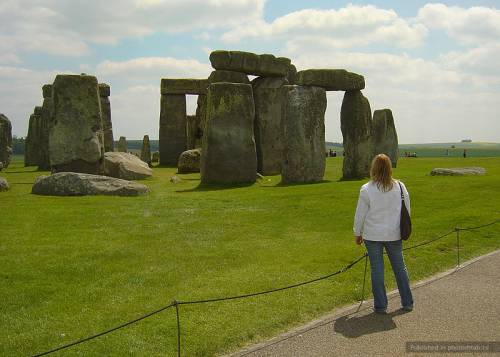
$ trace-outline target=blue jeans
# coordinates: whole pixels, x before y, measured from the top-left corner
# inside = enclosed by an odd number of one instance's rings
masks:
[[[374,309],[377,311],[385,311],[388,305],[386,291],[384,283],[384,270],[383,247],[385,248],[393,270],[397,284],[401,299],[401,305],[404,307],[413,307],[413,300],[407,270],[404,262],[402,250],[402,241],[373,241],[365,240],[364,243],[368,253],[371,269],[372,291],[374,298]]]

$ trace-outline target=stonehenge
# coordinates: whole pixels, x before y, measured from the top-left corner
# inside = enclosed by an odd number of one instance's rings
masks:
[[[326,91],[320,87],[309,86],[287,85],[284,89],[285,102],[283,106],[283,117],[286,118],[283,127],[283,137],[284,145],[282,169],[282,182],[287,183],[309,183],[322,181],[325,169],[325,133],[324,116],[327,104]]]
[[[218,50],[212,52],[209,58],[214,71],[205,79],[161,79],[160,135],[160,165],[181,165],[180,154],[202,146],[200,170],[202,183],[226,184],[244,182],[257,174],[266,175],[281,175],[284,183],[301,183],[322,181],[325,168],[324,144],[325,140],[324,118],[326,106],[326,91],[345,91],[341,111],[341,130],[344,140],[343,179],[359,179],[369,176],[370,163],[375,153],[383,151],[390,156],[395,167],[397,159],[397,136],[391,110],[375,111],[373,121],[369,101],[361,92],[365,87],[364,76],[342,69],[309,69],[298,71],[289,59],[268,54],[259,55],[247,52]],[[186,115],[186,94],[198,95],[196,116]],[[255,147],[256,160],[235,162],[236,157],[249,159]],[[244,85],[250,85],[251,93],[243,94]],[[248,75],[257,76],[250,83]],[[249,173],[255,162],[255,172]],[[253,133],[250,129],[248,122],[252,123]]]
[[[104,152],[110,152],[114,151],[114,143],[112,126],[111,115],[111,109],[109,97],[110,95],[110,86],[105,83],[99,83],[99,91],[101,108],[102,124],[103,136],[103,140],[102,144],[104,148]]]
[[[150,168],[152,165],[152,161],[150,145],[149,137],[150,136],[146,135],[143,137],[143,141],[141,151],[140,158],[143,162],[147,163]]]
[[[0,113],[0,166],[1,164],[0,170],[9,166],[11,160],[12,148],[12,126],[10,121],[5,115]]]
[[[399,156],[398,143],[398,138],[391,109],[382,109],[380,110],[375,110],[373,116],[373,130],[374,152],[375,155],[382,153],[387,155],[391,160],[393,169],[397,167],[397,161]]]
[[[257,161],[254,136],[254,103],[251,85],[247,84],[222,82],[211,84],[208,89],[207,98],[207,114],[205,128],[202,141],[202,152],[200,166],[201,180],[202,184],[242,184],[255,182],[257,170]]]
[[[322,182],[325,170],[325,116],[327,91],[344,91],[340,117],[344,148],[343,179],[360,179],[368,176],[372,157],[379,153],[387,154],[396,168],[398,153],[398,139],[391,109],[376,110],[372,115],[369,101],[361,92],[365,87],[364,76],[342,69],[307,69],[298,71],[288,58],[238,51],[217,51],[211,53],[209,57],[213,70],[207,78],[163,78],[160,85],[159,152],[151,155],[149,135],[144,135],[140,157],[146,168],[137,175],[125,173],[136,163],[129,155],[125,136],[121,136],[115,148],[111,118],[110,86],[89,75],[57,75],[53,84],[43,85],[43,104],[36,107],[30,118],[25,150],[25,165],[36,165],[43,170],[50,170],[54,173],[68,171],[90,174],[100,174],[137,179],[141,176],[149,177],[151,164],[156,161],[162,166],[177,166],[179,173],[200,172],[202,184],[228,185],[253,183],[259,175],[281,175],[282,182],[288,184]],[[186,95],[198,95],[195,115],[187,115]],[[5,147],[3,138],[0,147],[0,160],[5,168]]]
[[[103,151],[101,146],[102,130],[102,119],[97,77],[86,75],[57,75],[53,84],[54,122],[50,129],[49,140],[49,146],[50,162],[53,172],[60,172],[67,171],[94,174],[102,173]]]

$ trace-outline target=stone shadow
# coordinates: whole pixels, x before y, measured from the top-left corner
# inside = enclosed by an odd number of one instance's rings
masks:
[[[241,188],[245,188],[253,185],[256,183],[246,183],[248,184],[226,185],[219,185],[199,184],[199,185],[195,187],[190,189],[180,190],[174,191],[177,193],[201,192],[215,191],[228,190]]]
[[[334,321],[334,331],[348,338],[356,338],[361,336],[379,332],[391,330],[397,328],[397,327],[393,320],[393,317],[406,313],[400,309],[386,314],[380,314],[372,313],[360,316],[343,316]]]

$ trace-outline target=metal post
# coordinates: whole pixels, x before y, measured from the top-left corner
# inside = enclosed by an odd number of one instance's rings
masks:
[[[461,266],[460,265],[460,241],[459,234],[460,230],[457,226],[455,229],[456,233],[456,237],[457,253],[457,267]]]
[[[181,336],[180,323],[179,310],[179,306],[178,301],[174,300],[173,303],[174,304],[176,309],[177,327],[177,352],[178,357],[181,357]]]

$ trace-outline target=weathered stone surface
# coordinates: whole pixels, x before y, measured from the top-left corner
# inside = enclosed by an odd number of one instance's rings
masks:
[[[42,90],[43,98],[48,98],[52,97],[52,86],[53,88],[52,84],[46,84],[42,86]]]
[[[0,192],[7,191],[10,189],[10,185],[9,185],[7,180],[4,178],[0,177]],[[1,167],[0,170],[1,172]]]
[[[67,196],[98,195],[137,196],[148,193],[149,189],[147,186],[137,183],[120,179],[103,176],[88,174],[69,172],[61,172],[48,176],[41,176],[37,178],[32,188],[32,193],[40,195]]]
[[[172,94],[191,94],[193,95],[206,94],[208,82],[206,79],[180,79],[163,78],[161,81],[161,95]]]
[[[200,123],[198,122],[198,118],[200,118],[196,115],[187,115],[187,125],[186,129],[187,133],[187,148],[188,150],[197,148],[196,147],[196,146],[198,139],[200,127]]]
[[[207,116],[203,139],[201,162],[200,167],[202,184],[234,184],[255,182],[257,165],[253,126],[254,122],[254,104],[251,85],[230,83],[214,83],[209,86],[207,100]]]
[[[287,84],[287,79],[283,77],[258,77],[252,81],[253,92],[255,105],[255,117],[254,132],[256,145],[257,161],[257,171],[263,175],[277,175],[281,173],[281,168],[283,155],[282,126],[282,110],[284,99],[282,86]]]
[[[233,71],[223,70],[216,70],[212,71],[208,79],[208,84],[225,82],[234,83],[240,83],[249,84],[250,82],[247,75],[245,73]]]
[[[160,165],[167,166],[176,166],[178,161],[179,155],[186,150],[187,144],[186,121],[186,99],[185,95],[171,94],[161,96],[159,141],[160,161]]]
[[[39,116],[34,113],[30,116],[29,121],[28,132],[27,136],[25,140],[25,145],[24,166],[34,166],[38,165],[38,154],[36,148],[39,145],[37,144],[38,138],[38,133],[37,131]]]
[[[358,74],[347,71],[343,69],[309,69],[307,70],[299,71],[297,74],[297,84],[307,86],[317,86],[325,88],[328,91],[347,91],[364,89],[365,85],[364,77]]]
[[[99,135],[102,130],[102,122],[97,79],[93,76],[83,75],[57,75],[53,85],[54,123],[50,128],[49,141],[49,155],[53,173],[64,171],[91,173],[97,174],[102,171],[102,152]]]
[[[288,72],[286,77],[289,85],[293,85],[297,84],[297,70],[295,66],[296,65],[290,64],[289,69],[288,67]]]
[[[282,182],[287,183],[309,183],[322,181],[325,169],[325,131],[324,118],[327,102],[325,89],[319,87],[288,85],[283,87],[284,96],[283,113],[283,143]]]
[[[381,110],[375,110],[373,116],[372,132],[374,149],[374,155],[381,154],[385,154],[390,157],[394,169],[397,165],[397,161],[399,156],[398,139],[393,117],[391,109],[383,109]]]
[[[178,165],[178,173],[193,173],[200,172],[200,165],[201,149],[197,148],[199,149],[188,150],[182,153],[179,158]]]
[[[155,152],[153,152],[152,157],[152,163],[158,163],[159,161],[159,152],[157,151]]]
[[[120,152],[108,152],[104,154],[104,174],[107,176],[129,180],[141,180],[152,176],[152,171],[147,163],[146,163],[133,154]]]
[[[7,168],[10,164],[12,152],[12,126],[10,121],[4,114],[0,114],[0,161],[3,165],[4,168]]]
[[[103,144],[105,152],[109,152],[114,151],[114,142],[112,126],[111,115],[111,110],[109,97],[110,95],[110,86],[104,83],[99,83],[99,89],[101,108],[102,123],[103,137]]]
[[[372,137],[372,120],[370,104],[368,100],[359,90],[354,91],[347,91],[345,92],[341,108],[341,129],[343,136],[344,153],[345,153],[343,164],[343,177],[344,179],[369,177],[370,173],[370,168],[374,153]]]
[[[121,135],[117,144],[117,151],[120,152],[127,152],[128,150],[127,144],[126,137],[122,136]]]
[[[289,58],[277,57],[267,54],[258,55],[250,52],[234,51],[224,51],[218,50],[211,53],[209,58],[213,68],[220,70],[226,70],[240,72],[257,76],[274,76],[283,77],[287,75],[291,63]]]
[[[205,95],[199,95],[197,101],[196,118],[196,122],[198,126],[197,130],[196,135],[195,143],[193,148],[197,148],[201,147],[202,143],[202,139],[206,120],[207,96]]]
[[[1,172],[4,167],[3,163],[0,161],[0,170]]]
[[[152,165],[150,143],[149,137],[150,136],[146,135],[143,137],[143,141],[142,145],[140,158],[143,162],[147,163],[150,168]]]
[[[435,168],[431,171],[431,175],[434,176],[454,176],[475,175],[483,175],[487,172],[484,168],[480,167],[459,167],[457,168]]]
[[[39,170],[50,170],[51,166],[50,157],[49,141],[50,129],[54,123],[54,104],[52,96],[53,92],[53,84],[45,84],[42,88],[44,98],[41,109],[41,113],[38,120],[39,122],[37,134],[38,134],[37,147],[34,149],[39,153],[37,154],[38,160],[37,164]]]

